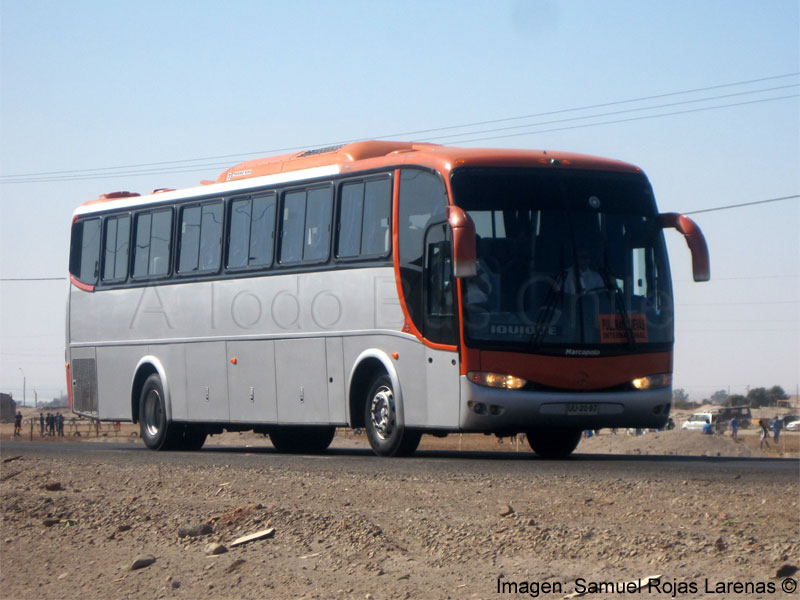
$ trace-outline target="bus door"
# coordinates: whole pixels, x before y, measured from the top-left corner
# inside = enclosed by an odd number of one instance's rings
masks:
[[[457,427],[459,411],[459,358],[457,349],[458,333],[456,282],[453,272],[452,233],[448,224],[443,222],[431,225],[426,231],[424,247],[423,298],[423,335],[426,340],[426,376],[428,424],[435,427]]]

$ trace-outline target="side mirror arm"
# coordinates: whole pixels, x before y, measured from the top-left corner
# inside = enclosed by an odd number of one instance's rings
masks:
[[[458,206],[450,205],[447,209],[447,219],[452,231],[453,237],[453,271],[456,278],[474,277],[477,273],[476,234],[474,222],[464,210]]]
[[[676,213],[665,213],[659,215],[662,228],[674,228],[684,235],[686,241],[691,253],[692,259],[693,277],[696,282],[710,281],[710,259],[707,244],[704,236],[701,230],[693,220],[683,215]]]

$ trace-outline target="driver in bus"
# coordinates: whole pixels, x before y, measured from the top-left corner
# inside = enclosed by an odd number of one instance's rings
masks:
[[[497,311],[497,299],[494,290],[497,276],[480,251],[476,260],[476,275],[466,280],[466,302],[468,315],[473,325],[479,323],[483,326],[487,325],[489,320],[489,313]],[[480,246],[482,241],[480,236],[476,235],[476,246]]]
[[[605,289],[606,285],[601,275],[596,271],[591,268],[591,254],[587,248],[582,247],[577,250],[576,258],[577,264],[577,272],[574,266],[567,269],[566,278],[564,285],[564,292],[571,294],[594,292]]]

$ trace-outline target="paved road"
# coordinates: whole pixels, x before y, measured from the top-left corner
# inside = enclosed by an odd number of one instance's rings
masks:
[[[345,471],[349,473],[371,473],[380,472],[402,476],[418,474],[483,474],[517,476],[525,475],[584,476],[599,480],[636,477],[644,479],[711,481],[742,479],[749,485],[765,482],[800,482],[800,460],[708,457],[647,456],[576,454],[564,461],[548,461],[539,459],[528,453],[419,451],[412,459],[385,459],[376,457],[369,450],[347,449],[332,449],[323,455],[283,455],[270,448],[252,448],[211,446],[199,452],[152,452],[139,445],[103,443],[24,442],[2,443],[0,456],[3,460],[18,455],[58,458],[68,461],[137,464],[165,464],[183,466],[224,464],[232,466],[277,467],[307,471]]]

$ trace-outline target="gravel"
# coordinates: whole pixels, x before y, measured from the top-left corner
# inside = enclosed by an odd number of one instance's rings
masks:
[[[800,557],[798,481],[764,481],[756,487],[731,478],[699,478],[688,472],[685,479],[533,474],[500,475],[457,472],[403,474],[383,472],[376,457],[374,473],[333,467],[310,470],[282,465],[247,467],[218,464],[180,468],[174,465],[110,463],[100,457],[79,463],[70,459],[25,456],[4,467],[0,492],[1,588],[3,598],[322,598],[451,598],[522,597],[497,593],[499,582],[562,583],[563,592],[539,596],[558,599],[573,591],[576,579],[623,582],[660,573],[665,581],[695,581],[702,587],[703,578],[727,581],[769,581],[780,568],[796,566]],[[234,539],[269,530],[273,533],[233,548]],[[4,477],[13,466],[14,477]]]

